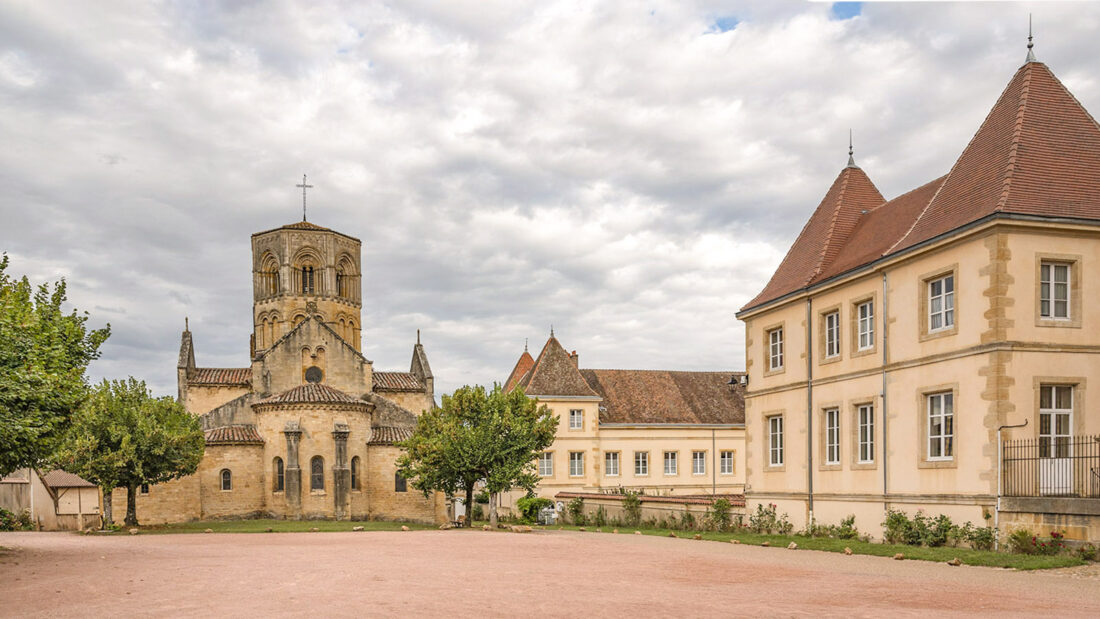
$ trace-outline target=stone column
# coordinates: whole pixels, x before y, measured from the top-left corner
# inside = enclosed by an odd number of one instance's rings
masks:
[[[334,515],[336,519],[343,519],[349,516],[350,469],[348,464],[347,449],[347,439],[350,433],[348,426],[342,423],[335,423],[333,434],[335,445],[335,454],[333,470],[334,474]]]
[[[284,477],[284,488],[288,511],[287,517],[301,519],[301,471],[299,463],[299,444],[302,431],[296,422],[288,422],[284,430],[287,446],[286,463]]]

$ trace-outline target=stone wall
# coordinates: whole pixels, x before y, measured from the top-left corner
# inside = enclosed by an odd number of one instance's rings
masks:
[[[407,492],[395,492],[396,459],[401,455],[401,449],[393,446],[370,446],[365,473],[366,488],[370,496],[369,513],[365,515],[368,519],[379,520],[405,520],[430,523],[441,523],[447,520],[445,499],[441,493],[435,493],[426,500],[422,493],[407,483]]]
[[[201,515],[200,475],[196,473],[176,480],[150,486],[148,494],[138,494],[136,502],[138,521],[142,524],[160,524],[198,520]],[[117,488],[112,492],[113,508],[113,518],[116,523],[122,523],[126,513],[126,488]]]
[[[233,517],[256,517],[266,514],[265,496],[266,480],[262,445],[208,445],[197,474],[201,487],[201,519]],[[232,483],[230,490],[221,490],[221,470],[230,470]]]
[[[250,392],[249,387],[241,386],[188,385],[186,391],[186,399],[184,403],[186,410],[195,415],[201,415]]]

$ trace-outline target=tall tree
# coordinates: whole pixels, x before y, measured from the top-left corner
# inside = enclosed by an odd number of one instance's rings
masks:
[[[9,258],[5,254],[0,259],[0,476],[22,467],[39,465],[51,455],[64,432],[72,415],[87,397],[86,368],[91,361],[99,357],[99,348],[109,335],[110,328],[87,329],[88,316],[74,310],[65,314],[66,282],[62,280],[50,286],[44,284],[34,288],[26,277],[14,279],[7,272]]]
[[[475,485],[484,480],[488,491],[495,494],[513,487],[534,488],[538,480],[533,466],[537,455],[553,442],[557,421],[548,408],[526,397],[520,389],[505,394],[498,383],[490,393],[482,386],[465,386],[442,398],[442,407],[422,413],[412,437],[400,444],[406,451],[397,461],[399,472],[427,496],[433,491],[455,494],[460,491],[464,494],[466,508],[472,507]],[[491,517],[496,509],[491,505]]]
[[[105,381],[94,388],[91,396],[74,418],[72,427],[54,461],[58,466],[79,475],[101,487],[104,495],[104,525],[111,524],[113,519],[112,491],[119,487],[127,487],[127,507],[125,524],[137,526],[136,497],[140,485],[161,483],[196,472],[204,450],[203,433],[198,419],[190,414],[171,397],[154,398],[144,383],[131,377],[125,381]]]

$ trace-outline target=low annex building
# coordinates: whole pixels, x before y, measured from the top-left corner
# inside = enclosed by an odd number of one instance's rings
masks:
[[[554,444],[538,458],[539,496],[554,498],[560,493],[602,493],[628,489],[661,496],[734,495],[738,502],[744,485],[744,416],[741,373],[729,371],[703,372],[652,370],[580,369],[577,352],[568,353],[552,333],[536,359],[525,349],[503,387],[508,391],[518,388],[549,407],[560,419]],[[511,507],[524,494],[516,491],[504,498],[503,507]]]
[[[171,482],[142,488],[137,500],[138,518],[143,523],[174,522],[198,519],[252,517],[357,519],[397,519],[439,523],[446,519],[446,500],[440,493],[426,499],[396,473],[397,442],[409,437],[420,413],[434,406],[434,378],[418,333],[408,372],[378,372],[360,350],[361,309],[360,240],[304,221],[253,235],[254,331],[251,337],[251,366],[239,368],[198,368],[191,329],[182,333],[178,367],[179,399],[191,413],[201,416],[207,450],[196,474]],[[124,491],[118,491],[115,505],[124,505]]]

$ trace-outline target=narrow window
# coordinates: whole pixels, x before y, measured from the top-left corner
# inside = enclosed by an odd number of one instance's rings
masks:
[[[937,331],[950,328],[955,324],[954,317],[954,278],[952,274],[928,282],[929,314],[929,331]]]
[[[538,462],[538,472],[541,477],[549,477],[553,476],[553,456],[552,452],[544,452],[540,454]]]
[[[580,477],[584,475],[584,452],[570,452],[570,477]]]
[[[648,452],[634,452],[635,472],[635,476],[648,476]]]
[[[619,452],[607,452],[605,455],[605,474],[608,476],[619,476]]]
[[[345,288],[346,286],[346,278],[342,267],[339,267],[336,272],[336,288],[338,296],[346,298],[347,296]]]
[[[838,356],[840,352],[840,315],[838,311],[834,311],[825,315],[825,354],[826,358],[830,358]]]
[[[351,490],[360,490],[360,457],[358,456],[352,457],[350,469],[351,485]]]
[[[779,416],[768,417],[769,447],[769,464],[772,466],[781,466],[784,462],[783,418]]]
[[[835,408],[825,410],[825,464],[830,465],[836,465],[840,464],[840,436],[839,409]]]
[[[666,451],[664,454],[664,475],[677,475],[678,471],[677,452],[671,451]]]
[[[931,394],[927,396],[928,434],[928,460],[950,460],[953,456],[953,393],[945,393]]]
[[[862,351],[874,347],[874,314],[873,301],[868,301],[857,305],[858,350]]]
[[[1073,387],[1068,385],[1044,385],[1040,385],[1039,454],[1040,458],[1072,458],[1070,445],[1073,407]]]
[[[320,456],[314,456],[311,460],[310,468],[311,472],[310,478],[311,480],[311,491],[324,491],[324,467],[323,458]]]
[[[569,411],[569,430],[579,430],[583,429],[583,410],[579,409],[573,409]]]
[[[403,493],[407,492],[407,480],[399,472],[395,472],[394,479],[394,483],[395,493]]]
[[[871,404],[859,406],[857,410],[858,424],[858,462],[862,464],[874,462],[874,409]]]
[[[275,457],[273,462],[274,476],[274,492],[283,492],[285,489],[285,480],[284,463],[281,457]]]
[[[706,452],[702,451],[693,451],[692,456],[692,475],[706,475]]]
[[[732,475],[734,472],[734,451],[725,450],[720,452],[720,473],[723,475]]]
[[[301,290],[302,294],[313,294],[315,291],[315,278],[314,280],[315,271],[313,266],[303,266],[301,270]]]
[[[784,362],[784,353],[783,332],[783,328],[777,328],[768,332],[769,350],[769,370],[777,370],[783,368]]]
[[[221,491],[228,491],[232,490],[232,475],[230,469],[222,469],[220,473],[221,487]]]
[[[1070,298],[1070,285],[1071,265],[1064,263],[1042,262],[1040,268],[1041,273],[1040,282],[1040,314],[1042,318],[1061,320],[1068,320],[1070,316],[1069,302]]]
[[[142,484],[140,488],[140,493],[144,495],[145,495],[149,494],[150,490],[150,488],[149,484]]]

